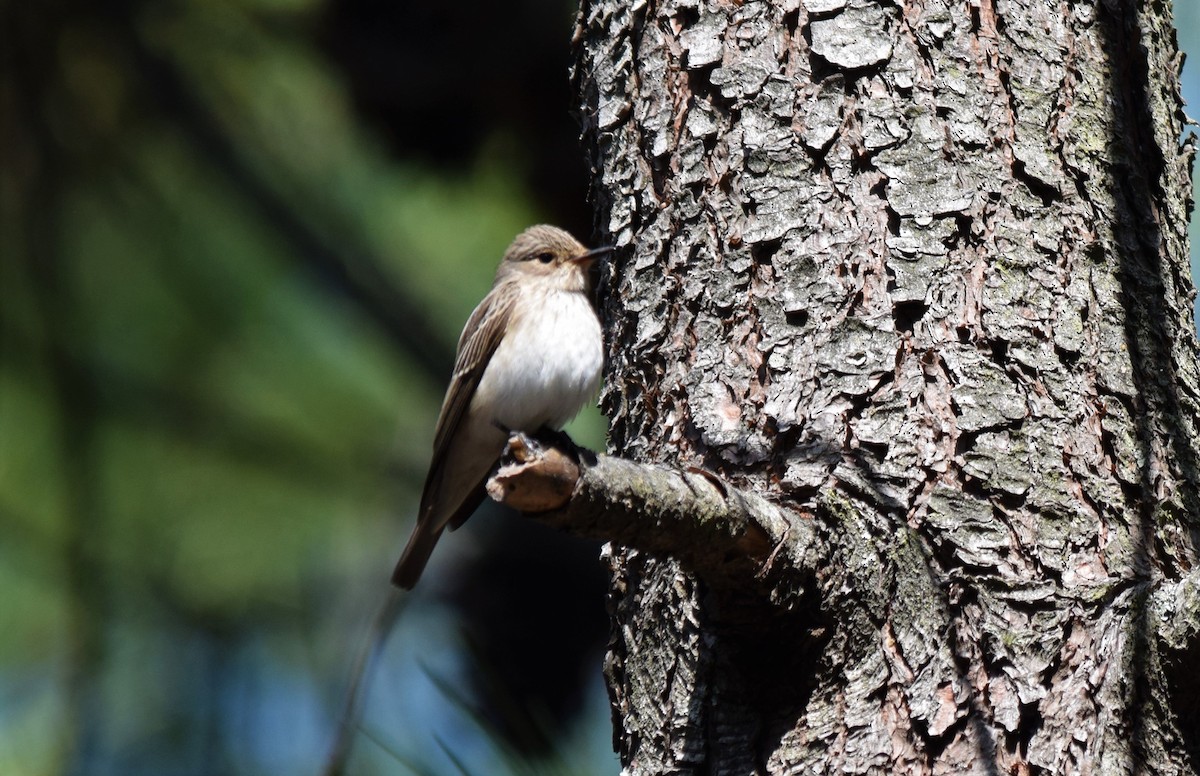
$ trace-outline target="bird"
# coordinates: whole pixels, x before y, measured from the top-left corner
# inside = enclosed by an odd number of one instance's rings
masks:
[[[510,433],[558,430],[598,393],[603,365],[601,324],[589,297],[591,286],[589,271],[592,263],[613,249],[605,247],[589,250],[565,230],[541,223],[525,230],[512,241],[499,264],[491,290],[469,316],[459,339],[453,373],[436,425],[432,455],[413,532],[392,574],[393,585],[410,591],[418,581],[443,530],[458,528],[474,511],[484,497],[487,478],[496,466]]]

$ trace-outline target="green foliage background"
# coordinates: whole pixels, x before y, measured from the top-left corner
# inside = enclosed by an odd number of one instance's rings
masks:
[[[0,146],[0,250],[0,773],[316,773],[331,738],[347,673],[409,525],[458,328],[489,286],[498,255],[515,233],[542,218],[521,180],[524,149],[500,136],[453,172],[395,157],[351,105],[342,75],[316,45],[322,8],[310,0],[228,0],[221,2],[0,4]],[[456,662],[421,650],[462,654],[458,634],[431,602],[415,606],[396,640],[408,653],[385,655],[365,724],[377,741],[357,742],[356,773],[450,772],[452,760],[524,771],[535,766],[508,756],[464,702],[428,687],[433,679],[455,686]],[[575,772],[612,768],[602,716],[593,713],[579,742],[562,742]],[[583,436],[603,440],[595,413]],[[428,716],[441,728],[413,731]],[[560,12],[564,51],[570,17]]]

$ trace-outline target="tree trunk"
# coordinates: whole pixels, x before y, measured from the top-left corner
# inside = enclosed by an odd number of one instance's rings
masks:
[[[1200,665],[1198,376],[1186,237],[1191,147],[1180,147],[1179,57],[1166,5],[1110,2],[913,2],[900,6],[868,0],[585,1],[576,34],[579,89],[603,232],[620,248],[602,289],[609,362],[602,402],[611,420],[611,451],[631,460],[693,468],[785,506],[796,516],[782,543],[818,540],[820,562],[777,574],[774,553],[756,575],[718,579],[695,573],[675,554],[611,546],[613,639],[606,664],[621,759],[628,773],[1118,773],[1193,774],[1200,768]]]

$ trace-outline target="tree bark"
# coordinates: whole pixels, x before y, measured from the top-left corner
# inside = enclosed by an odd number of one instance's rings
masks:
[[[740,575],[709,575],[681,550],[697,538],[681,520],[663,542],[610,546],[612,639],[606,664],[618,750],[627,773],[1112,773],[1195,774],[1200,766],[1200,649],[1198,377],[1186,238],[1191,147],[1180,147],[1179,57],[1166,5],[1112,2],[791,0],[733,2],[585,0],[576,30],[576,73],[603,232],[620,248],[601,289],[609,362],[602,402],[611,422],[610,452],[631,462],[705,471],[731,488],[770,500],[805,525],[779,541],[805,543],[764,590],[749,563]]]

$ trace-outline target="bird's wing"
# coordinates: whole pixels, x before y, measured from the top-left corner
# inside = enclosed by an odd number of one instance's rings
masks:
[[[433,514],[442,489],[442,479],[446,473],[446,458],[452,442],[469,408],[484,371],[508,327],[515,296],[501,286],[493,289],[473,311],[460,337],[454,372],[441,409],[435,433],[434,450],[422,495],[416,525],[392,576],[393,583],[404,589],[411,589],[417,582],[437,541],[446,525],[456,528],[475,510],[484,495],[483,483],[475,485],[454,512],[439,519]]]
[[[425,491],[442,467],[443,459],[458,428],[467,412],[483,373],[509,325],[515,296],[497,288],[487,295],[470,316],[460,338],[454,372],[441,409],[435,432],[434,449]]]

